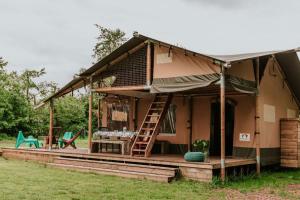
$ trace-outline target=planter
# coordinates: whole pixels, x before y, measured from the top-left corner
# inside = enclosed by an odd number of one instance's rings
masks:
[[[184,159],[189,162],[203,162],[204,160],[204,154],[201,152],[188,152],[184,155]]]

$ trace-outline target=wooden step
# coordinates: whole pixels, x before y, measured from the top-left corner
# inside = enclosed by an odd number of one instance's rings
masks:
[[[150,110],[155,110],[162,111],[162,108],[150,108]]]
[[[146,141],[137,141],[136,144],[141,144],[145,145],[149,143]]]
[[[133,151],[140,152],[145,152],[145,149],[133,149]]]
[[[151,135],[150,135],[138,135],[138,137],[144,137],[142,138],[151,137]]]
[[[152,124],[156,124],[158,122],[154,121],[145,121],[144,123]]]
[[[142,127],[142,130],[154,130],[154,128],[144,127]]]
[[[52,161],[56,164],[61,164],[88,167],[105,169],[120,170],[135,172],[138,172],[155,174],[169,176],[175,176],[177,172],[177,168],[168,167],[156,166],[137,164],[120,162],[115,162],[96,160],[77,159],[75,158],[57,158]]]
[[[128,178],[140,179],[144,179],[156,181],[161,182],[165,182],[167,183],[171,181],[173,177],[171,176],[160,175],[148,173],[136,172],[127,171],[121,170],[105,169],[89,167],[62,164],[48,163],[48,166],[58,168],[68,169],[81,171],[86,172],[91,172],[100,174],[118,176]]]

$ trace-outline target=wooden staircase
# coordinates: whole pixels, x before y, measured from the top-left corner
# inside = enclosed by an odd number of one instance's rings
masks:
[[[143,122],[131,148],[131,156],[141,156],[148,157],[151,155],[151,151],[155,141],[160,125],[163,120],[171,102],[172,96],[171,94],[157,94],[154,99],[149,108]]]
[[[74,170],[86,172],[91,172],[100,174],[118,176],[128,178],[140,179],[144,179],[156,181],[161,182],[170,182],[174,178],[175,178],[178,172],[178,168],[164,166],[142,165],[144,164],[128,163],[111,161],[95,160],[84,159],[78,158],[58,157],[53,160],[53,163],[46,164],[50,167],[61,168],[69,170]]]

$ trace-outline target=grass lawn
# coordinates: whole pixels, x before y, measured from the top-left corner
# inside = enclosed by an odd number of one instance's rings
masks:
[[[23,199],[27,200],[38,199],[47,200],[66,199],[74,200],[89,199],[93,200],[100,199],[300,199],[300,170],[287,170],[263,172],[261,178],[249,177],[244,177],[237,181],[229,182],[224,185],[217,183],[213,184],[201,183],[183,180],[175,181],[169,184],[152,182],[153,181],[128,179],[116,177],[58,169],[48,168],[43,165],[30,162],[26,162],[13,160],[6,160],[0,157],[0,199],[8,200]],[[14,140],[0,141],[0,146],[14,146]],[[86,141],[79,141],[78,145],[86,145]]]

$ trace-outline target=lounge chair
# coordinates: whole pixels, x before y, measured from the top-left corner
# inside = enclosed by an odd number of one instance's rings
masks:
[[[63,136],[63,138],[61,138],[58,140],[59,148],[63,148],[63,149],[69,146],[72,146],[75,150],[76,148],[75,141],[80,135],[83,131],[83,129],[81,130],[77,133],[75,135],[71,132],[65,132]]]
[[[40,142],[37,140],[39,139],[37,139],[32,136],[31,135],[26,138],[24,136],[22,131],[19,131],[16,142],[16,148],[19,148],[21,144],[25,143],[26,144],[30,147],[34,146],[33,145],[37,148],[41,148],[39,147],[42,146],[42,142],[40,146]]]

